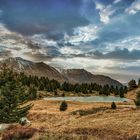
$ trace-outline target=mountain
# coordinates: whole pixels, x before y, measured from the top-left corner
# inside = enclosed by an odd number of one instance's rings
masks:
[[[14,58],[10,57],[10,58],[3,60],[0,63],[0,67],[2,67],[4,62],[7,66],[11,68],[15,71],[19,73],[19,72],[23,72],[27,75],[35,75],[40,77],[43,76],[47,77],[50,79],[54,79],[62,83],[62,82],[66,81],[72,83],[96,83],[102,85],[108,84],[111,85],[118,86],[122,86],[122,84],[115,80],[103,75],[95,75],[83,69],[65,69],[59,70],[59,71],[52,67],[42,62],[40,62],[36,63],[31,61],[25,60],[19,57]]]
[[[19,72],[23,72],[27,75],[35,75],[40,77],[43,76],[48,77],[50,79],[54,79],[60,82],[63,82],[68,80],[60,73],[54,68],[42,62],[36,63],[31,61],[25,60],[19,57],[14,58],[10,57],[10,58],[4,60],[0,62],[0,66],[2,66],[3,62],[4,63],[9,67],[13,69],[14,71]]]
[[[63,69],[65,70],[61,70],[61,73],[67,78],[69,82],[74,83],[96,83],[102,85],[109,84],[107,85],[119,86],[119,87],[123,85],[119,82],[113,79],[112,79],[109,77],[102,75],[95,75],[83,69]]]

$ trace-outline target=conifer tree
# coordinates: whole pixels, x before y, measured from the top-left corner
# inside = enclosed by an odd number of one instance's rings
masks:
[[[129,85],[129,90],[132,90],[136,88],[137,87],[136,82],[135,80],[131,80],[130,82],[129,80],[128,87]]]
[[[134,100],[136,105],[136,106],[140,106],[140,91],[137,92],[136,100]]]
[[[111,107],[111,109],[116,109],[117,107],[115,103],[116,102],[112,102]]]
[[[66,101],[63,101],[60,106],[60,111],[63,111],[67,110],[68,105],[67,105]]]
[[[26,116],[28,112],[32,105],[31,104],[27,105],[23,105],[25,102],[26,101],[20,98],[21,94],[23,94],[24,90],[23,86],[22,85],[17,79],[17,77],[15,73],[11,70],[4,68],[4,69],[0,74],[0,81],[3,81],[3,83],[1,87],[0,94],[0,123],[5,123],[18,122],[20,119],[21,118]]]

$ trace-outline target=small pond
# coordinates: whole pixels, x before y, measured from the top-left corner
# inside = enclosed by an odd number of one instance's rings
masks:
[[[90,96],[88,97],[50,97],[44,98],[45,100],[58,101],[63,101],[63,100],[67,101],[71,101],[86,102],[114,102],[112,101],[116,102],[119,102],[130,101],[130,100],[126,98],[122,98],[113,96]]]

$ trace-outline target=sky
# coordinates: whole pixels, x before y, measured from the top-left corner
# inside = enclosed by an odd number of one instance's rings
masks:
[[[4,59],[8,57],[21,57],[33,61],[42,61],[57,68],[76,68],[85,69],[95,74],[103,74],[111,77],[124,83],[132,79],[136,79],[140,77],[140,0],[0,0],[0,59]]]

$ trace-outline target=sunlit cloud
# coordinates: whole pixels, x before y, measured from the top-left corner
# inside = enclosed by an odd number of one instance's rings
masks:
[[[102,22],[106,24],[108,24],[110,21],[110,16],[112,16],[115,12],[116,10],[111,6],[113,5],[108,5],[106,6],[96,1],[95,3],[96,5],[96,9],[99,10],[100,20]]]
[[[129,13],[127,14],[133,14],[131,15],[135,14],[140,11],[140,0],[135,0],[131,5],[130,7],[126,8],[125,12]]]

